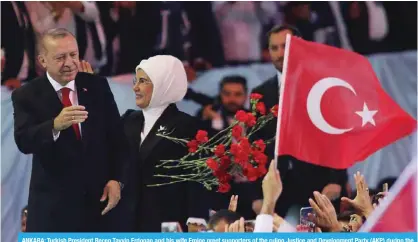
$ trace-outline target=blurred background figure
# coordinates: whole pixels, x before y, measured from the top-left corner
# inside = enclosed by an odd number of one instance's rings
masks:
[[[84,59],[90,63],[97,73],[107,62],[106,49],[106,39],[102,24],[101,22],[99,10],[96,2],[76,1],[50,2],[46,1],[44,2],[24,2],[29,13],[30,18],[36,38],[36,43],[39,44],[42,33],[51,28],[65,28],[75,35],[80,47],[80,58]],[[38,70],[38,74],[44,73]]]
[[[208,130],[213,130],[212,133],[215,133],[226,128],[231,125],[234,120],[235,113],[239,110],[244,109],[246,103],[247,95],[247,83],[246,79],[240,76],[227,76],[220,82],[219,89],[219,95],[215,99],[212,104],[206,106],[199,111],[196,116],[203,121],[204,127]]]
[[[28,213],[28,209],[26,205],[22,210],[21,215],[21,232],[26,232],[26,225]]]
[[[25,82],[30,80],[37,76],[36,71],[36,53],[35,49],[36,44],[35,37],[28,9],[26,7],[25,2],[2,2],[1,7],[2,34],[1,38],[2,58],[2,72],[1,83],[12,90],[20,87],[21,82]]]

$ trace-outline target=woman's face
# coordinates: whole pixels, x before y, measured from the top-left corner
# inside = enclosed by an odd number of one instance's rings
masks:
[[[153,91],[153,84],[150,79],[148,75],[141,69],[139,69],[136,73],[136,77],[135,77],[133,82],[134,86],[133,87],[133,91],[135,92],[136,100],[136,105],[142,109],[144,109],[148,107],[150,103]]]

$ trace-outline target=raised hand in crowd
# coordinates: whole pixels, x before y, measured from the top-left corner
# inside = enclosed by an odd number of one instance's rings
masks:
[[[238,220],[231,224],[225,226],[225,232],[245,232],[245,222],[243,217],[241,217],[240,220]]]
[[[354,200],[344,197],[340,200],[344,203],[348,204],[354,208],[358,214],[367,218],[373,211],[373,207],[371,199],[369,194],[369,190],[367,184],[366,184],[364,176],[359,173],[361,172],[357,172],[354,176],[356,186],[357,194]]]
[[[238,201],[238,195],[232,195],[230,201],[228,209],[229,211],[236,212]]]
[[[321,230],[331,232],[339,232],[343,230],[343,226],[339,223],[335,209],[330,200],[324,195],[316,191],[315,190],[314,195],[315,200],[309,198],[309,202],[315,213],[315,214],[308,213],[308,219],[312,222],[314,222],[317,227],[321,228]]]
[[[89,62],[88,62],[84,60],[83,59],[80,63],[79,70],[79,72],[83,72],[87,73],[94,74],[94,72]]]
[[[263,180],[262,184],[263,196],[263,205],[260,213],[263,214],[269,214],[273,216],[276,203],[281,194],[283,189],[283,185],[281,180],[280,173],[276,167],[277,162],[274,159],[270,164],[269,169],[266,175]]]

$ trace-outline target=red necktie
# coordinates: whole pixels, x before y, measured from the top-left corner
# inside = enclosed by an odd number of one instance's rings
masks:
[[[69,94],[71,90],[70,88],[65,87],[61,89],[62,98],[62,102],[65,108],[66,107],[72,106],[72,104],[69,97]],[[75,132],[78,141],[81,137],[80,133],[79,126],[78,124],[73,124],[72,126]]]

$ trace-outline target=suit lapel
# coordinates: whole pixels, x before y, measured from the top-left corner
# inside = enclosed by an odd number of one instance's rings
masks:
[[[88,89],[88,83],[80,77],[75,78],[75,84],[77,92],[78,104],[85,107],[87,112],[88,111],[89,111],[91,96],[89,96]],[[82,136],[81,140],[82,140],[85,145],[90,137],[89,132],[89,127],[91,124],[89,117],[84,121],[86,122],[81,123],[81,134]]]
[[[49,118],[54,118],[59,115],[59,114],[63,108],[63,104],[59,98],[58,94],[53,87],[45,75],[44,77],[41,77],[39,88],[37,94],[38,95],[42,97],[44,105],[48,111],[47,110]]]
[[[140,149],[140,156],[142,161],[145,161],[147,158],[152,152],[154,148],[162,138],[162,137],[156,135],[158,130],[161,126],[165,127],[169,131],[173,129],[176,121],[174,116],[177,111],[178,113],[178,110],[175,104],[170,104],[172,105],[169,105],[156,122],[143,142]]]

